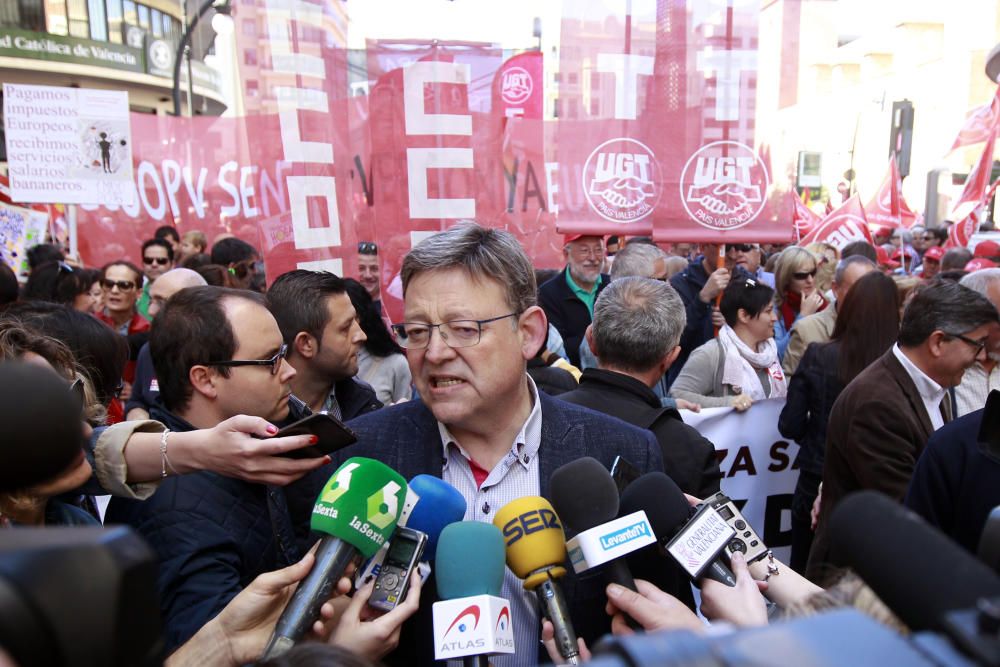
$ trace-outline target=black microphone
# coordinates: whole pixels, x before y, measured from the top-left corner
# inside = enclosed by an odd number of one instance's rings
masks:
[[[672,479],[661,472],[651,472],[643,475],[628,485],[622,493],[619,514],[624,515],[644,509],[659,544],[656,548],[660,549],[686,526],[696,511],[690,506],[683,493]],[[736,581],[731,569],[717,556],[706,567],[700,575],[730,586],[736,586]]]
[[[949,612],[975,607],[980,599],[1000,596],[1000,580],[995,573],[913,512],[882,494],[872,491],[862,491],[847,495],[834,509],[830,518],[831,558],[833,564],[850,566],[903,622],[913,631],[932,630],[952,634],[956,630],[949,620]]]

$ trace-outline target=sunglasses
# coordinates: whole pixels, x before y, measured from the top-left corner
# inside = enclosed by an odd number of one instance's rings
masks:
[[[169,264],[170,261],[169,258],[161,257],[143,257],[143,263],[149,265],[157,264],[161,266],[165,266]]]
[[[813,269],[812,271],[806,272],[795,272],[792,274],[794,279],[799,280],[805,280],[811,277],[815,277],[818,269]]]
[[[135,288],[135,283],[130,281],[118,281],[106,279],[101,279],[101,285],[110,292],[116,287],[121,291],[129,291]]]
[[[377,254],[378,250],[377,245],[373,242],[359,242],[358,247],[358,252],[361,254]]]
[[[753,245],[749,244],[728,244],[727,249],[739,252],[747,253],[755,249]]]

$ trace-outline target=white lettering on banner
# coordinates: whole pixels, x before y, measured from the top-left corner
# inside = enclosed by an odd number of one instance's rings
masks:
[[[331,176],[287,176],[286,181],[290,204],[294,245],[297,250],[340,246],[341,233],[335,179]],[[326,80],[325,62],[321,56],[296,52],[289,38],[293,22],[304,24],[326,31],[322,5],[298,0],[265,0],[267,31],[270,43],[272,69],[276,72]],[[289,162],[335,164],[332,143],[302,140],[298,113],[302,111],[326,113],[330,111],[327,96],[320,91],[305,88],[281,87],[278,92],[280,129],[284,159]],[[311,226],[306,198],[310,196],[317,196],[326,198],[327,225],[323,227]],[[244,187],[241,173],[240,195],[244,208],[248,208],[252,189],[248,192]]]
[[[467,64],[432,61],[419,61],[410,64],[403,69],[404,109],[405,131],[407,135],[453,135],[472,136],[472,117],[468,114],[456,114],[426,113],[424,86],[429,83],[453,83],[468,86],[471,76],[471,67]]]
[[[200,168],[197,189],[195,189],[192,180],[192,174],[190,166],[185,166],[182,170],[185,184],[190,198],[195,208],[196,215],[200,218],[203,218],[205,214],[205,202],[204,189],[207,176],[207,169]],[[284,208],[283,197],[278,199],[280,207]],[[262,180],[266,176],[266,172],[262,172]]]
[[[251,204],[250,200],[256,195],[251,181],[248,185],[247,179],[248,175],[251,179],[257,170],[257,166],[243,166],[240,171],[240,188],[241,202],[244,214],[249,217],[258,216],[259,210]]]
[[[236,172],[238,168],[236,161],[229,161],[221,166],[219,172],[219,186],[229,194],[232,198],[233,204],[224,206],[220,210],[220,214],[227,217],[233,217],[239,214],[240,210],[240,202],[239,193],[235,185],[226,180],[226,174],[231,171]]]
[[[159,175],[154,166],[148,162],[142,162],[137,171],[137,181],[139,197],[145,209],[149,212],[150,216],[157,220],[162,220],[166,211],[166,199]],[[148,193],[146,187],[146,179],[150,180],[155,189],[157,200],[156,206],[152,205],[148,198]]]
[[[693,427],[714,444],[721,459],[720,465],[723,475],[721,490],[735,501],[741,512],[779,559],[787,563],[790,555],[791,498],[798,478],[798,469],[792,466],[798,451],[798,445],[783,438],[777,430],[778,417],[785,404],[784,398],[756,402],[747,412],[739,413],[731,408],[704,408],[700,413],[682,412],[684,422]]]
[[[161,170],[163,174],[163,180],[172,216],[180,216],[180,209],[176,194],[180,189],[182,178],[180,165],[174,160],[164,160],[161,164]]]
[[[607,53],[598,53],[597,58],[597,72],[614,74],[615,84],[615,108],[614,115],[615,119],[632,120],[637,118],[638,96],[638,79],[640,75],[647,76],[652,76],[654,71],[654,57],[629,54]]]
[[[548,211],[553,215],[558,214],[558,205],[556,201],[556,195],[559,191],[559,187],[556,182],[556,178],[558,169],[558,162],[544,162],[546,184],[546,188],[548,200]]]
[[[307,261],[297,262],[296,268],[311,271],[327,271],[339,276],[344,275],[343,270],[343,261],[340,257],[335,259],[329,259],[313,261]]]
[[[473,168],[473,150],[469,148],[407,148],[407,164],[409,199],[409,214],[411,219],[431,218],[475,218],[475,198],[430,198],[427,189],[427,170],[433,168],[460,168],[469,169]]]
[[[740,119],[740,83],[742,72],[746,71],[755,72],[757,68],[757,51],[741,50],[714,50],[706,49],[696,55],[696,68],[708,75],[714,74],[716,79],[715,110],[715,121],[735,121]]]
[[[335,181],[334,177],[318,176],[290,176],[286,179],[296,248],[301,249],[331,247],[340,246],[340,225],[332,223],[339,220]],[[332,224],[325,227],[310,227],[307,201],[308,197],[321,197],[325,199],[327,215]]]

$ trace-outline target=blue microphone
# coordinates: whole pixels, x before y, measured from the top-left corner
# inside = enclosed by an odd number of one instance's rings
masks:
[[[427,535],[427,540],[421,560],[427,562],[434,561],[439,537],[443,529],[449,524],[463,520],[467,507],[466,500],[456,488],[441,479],[430,475],[422,474],[414,477],[409,483],[408,488],[419,497],[407,519],[405,525],[409,528],[423,532]]]

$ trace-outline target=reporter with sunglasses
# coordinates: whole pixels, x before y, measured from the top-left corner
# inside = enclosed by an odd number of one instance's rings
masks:
[[[779,359],[783,359],[788,345],[792,327],[797,320],[825,309],[829,304],[817,288],[816,279],[818,264],[816,256],[805,248],[792,246],[783,251],[778,260],[775,279],[775,306],[777,317],[774,328],[774,336]]]

